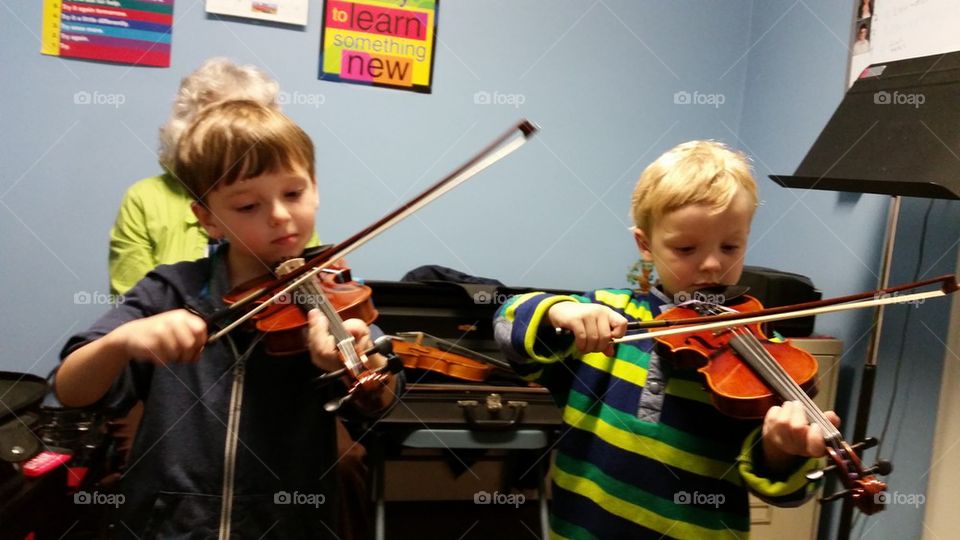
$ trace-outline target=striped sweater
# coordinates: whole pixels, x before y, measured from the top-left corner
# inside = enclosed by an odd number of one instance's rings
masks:
[[[737,420],[720,414],[712,405],[699,373],[673,366],[653,352],[650,340],[617,345],[613,359],[601,353],[580,354],[574,349],[571,336],[557,336],[553,329],[541,325],[548,308],[560,301],[596,302],[609,306],[629,320],[648,320],[659,314],[664,302],[657,297],[628,290],[602,289],[580,296],[556,296],[535,292],[511,298],[499,311],[495,322],[496,339],[521,375],[547,386],[563,409],[564,428],[559,438],[552,471],[553,493],[551,528],[553,538],[747,538],[749,531],[748,490],[776,506],[796,506],[810,497],[817,486],[806,481],[804,474],[818,465],[817,460],[799,460],[796,467],[788,476],[773,478],[761,469],[758,421]]]

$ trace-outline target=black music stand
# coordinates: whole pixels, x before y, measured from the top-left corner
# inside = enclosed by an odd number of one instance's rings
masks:
[[[891,195],[878,288],[887,288],[902,196],[950,199],[960,199],[960,56],[957,52],[870,65],[851,87],[793,176],[770,175],[771,179],[785,187]],[[858,400],[853,441],[863,440],[869,420],[884,307],[879,305],[875,310],[873,327]],[[853,506],[845,499],[841,515],[839,539],[849,539]]]

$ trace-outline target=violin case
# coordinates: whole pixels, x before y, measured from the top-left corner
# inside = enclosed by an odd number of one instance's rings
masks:
[[[820,300],[823,294],[816,288],[808,277],[796,274],[758,266],[745,266],[738,284],[749,287],[747,294],[757,299],[767,308],[796,304]],[[806,318],[789,319],[768,323],[766,327],[768,332],[775,331],[785,337],[808,337],[813,333],[815,318],[811,316]]]
[[[542,429],[559,428],[562,423],[560,411],[547,389],[537,385],[525,386],[505,386],[481,383],[468,384],[408,382],[401,398],[403,403],[392,408],[379,422],[399,428],[466,429],[473,431],[506,431],[524,428]]]
[[[483,382],[462,381],[419,370],[407,370],[406,375],[407,385],[400,403],[379,421],[402,427],[454,428],[489,431],[557,427],[561,425],[561,412],[547,389],[525,381],[514,374],[496,370]],[[493,316],[502,303],[510,296],[536,290],[505,287],[496,283],[462,283],[446,281],[403,282],[381,281],[364,281],[372,290],[372,298],[379,312],[375,324],[387,334],[418,331],[455,343],[459,346],[506,362],[493,337]],[[549,291],[558,294],[568,294],[573,291]]]
[[[510,296],[539,290],[557,294],[579,294],[584,291],[552,290],[508,287],[494,283],[463,283],[444,281],[401,282],[368,280],[363,283],[371,288],[373,301],[380,313],[375,324],[388,334],[412,331],[418,331],[454,342],[458,345],[486,355],[503,359],[493,336],[493,318],[496,312]]]
[[[404,279],[416,279],[420,281],[364,281],[372,289],[372,299],[380,314],[375,323],[387,334],[417,331],[450,341],[482,354],[505,361],[493,337],[493,316],[510,296],[540,290],[555,294],[578,294],[582,291],[506,287],[496,280],[471,276],[443,267],[429,266],[412,270]],[[394,408],[382,421],[439,427],[468,426],[472,429],[515,429],[522,426],[560,425],[560,411],[545,388],[530,384],[517,377],[502,374],[481,383],[466,383],[429,373],[407,371],[408,386],[401,405]],[[746,266],[739,284],[750,287],[748,293],[768,308],[821,299],[821,294],[807,277],[763,267]],[[773,322],[766,328],[787,337],[805,337],[813,333],[814,317]]]

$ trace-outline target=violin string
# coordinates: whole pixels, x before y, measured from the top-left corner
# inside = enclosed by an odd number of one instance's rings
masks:
[[[788,391],[792,400],[800,402],[807,414],[808,419],[819,425],[824,436],[825,440],[833,440],[838,433],[836,429],[819,408],[800,386],[796,383],[755,336],[748,331],[744,331],[740,335],[745,338],[744,341],[764,364],[767,371],[779,380]]]
[[[833,439],[835,429],[819,408],[799,385],[790,376],[755,336],[747,330],[734,327],[733,332],[742,338],[743,342],[762,364],[763,370],[781,386],[781,391],[786,394],[785,397],[791,400],[800,402],[807,414],[808,420],[819,425],[826,439]]]
[[[741,327],[734,326],[729,329],[734,334],[741,337],[741,341],[754,356],[767,376],[772,379],[771,384],[780,385],[780,391],[786,394],[783,398],[795,401],[799,401],[807,413],[807,419],[819,425],[826,441],[834,440],[839,433],[819,408],[800,386],[796,383],[756,337],[752,332]],[[708,308],[714,315],[722,311],[715,305]]]
[[[352,341],[352,337],[344,328],[342,319],[330,303],[326,295],[318,285],[318,278],[306,280],[300,287],[301,292],[306,293],[308,298],[315,298],[315,306],[321,310],[329,321],[329,332],[338,342],[338,349],[342,350],[339,345],[347,341]],[[349,352],[344,353],[346,366],[349,372],[356,377],[363,371],[362,362],[350,343],[347,348]]]
[[[790,400],[806,401],[800,396],[807,396],[804,392],[762,345],[756,337],[748,330],[738,327],[732,327],[729,331],[742,338],[741,342],[756,356],[758,361],[762,363],[762,367],[770,378],[773,379],[772,384],[780,383],[781,391],[787,395],[780,397]],[[715,307],[713,312],[720,312]]]

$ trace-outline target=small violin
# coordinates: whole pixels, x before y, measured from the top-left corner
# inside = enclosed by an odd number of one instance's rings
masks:
[[[421,332],[403,333],[394,340],[393,349],[402,361],[405,368],[427,370],[458,379],[476,382],[485,381],[494,368],[492,364],[470,358],[466,356],[425,344],[423,339],[430,337]],[[413,342],[405,341],[405,337],[414,337]]]
[[[869,516],[884,509],[882,494],[886,489],[886,484],[875,477],[873,473],[888,474],[893,468],[887,461],[869,469],[863,467],[854,449],[872,444],[867,442],[851,446],[810,397],[816,392],[817,361],[807,352],[792,346],[789,342],[774,342],[765,337],[758,323],[717,330],[690,331],[655,338],[662,349],[666,348],[682,364],[696,362],[705,378],[715,406],[723,413],[738,418],[762,418],[770,407],[786,401],[798,401],[803,407],[809,422],[818,425],[823,433],[828,455],[833,463],[829,470],[838,470],[846,491],[822,499],[827,501],[849,496],[856,507]],[[736,304],[727,306],[698,302],[674,308],[659,315],[658,320],[690,320],[704,316],[713,316],[732,311],[747,313],[764,309],[760,302],[750,296],[741,296]],[[823,471],[817,471],[807,478],[814,479],[822,475]]]
[[[317,302],[321,296],[327,300],[340,319],[359,318],[369,325],[377,318],[378,313],[371,299],[372,289],[351,279],[350,269],[341,265],[333,265],[318,275],[317,280],[310,280],[284,295],[251,318],[257,331],[264,333],[264,341],[267,353],[276,356],[296,354],[307,350],[305,338],[308,322],[306,314]],[[289,260],[279,265],[274,275],[268,274],[237,286],[224,296],[224,304],[231,305],[270,282],[303,266],[304,260],[299,258]],[[263,295],[253,301],[254,305],[267,302],[268,296]]]
[[[390,340],[380,340],[369,350],[361,353],[357,351],[355,339],[344,326],[341,314],[362,319],[369,325],[376,318],[377,312],[370,300],[370,289],[349,280],[349,270],[340,266],[339,272],[322,274],[324,278],[315,277],[304,281],[280,302],[275,302],[251,318],[257,330],[263,333],[268,354],[283,356],[307,351],[306,339],[308,320],[305,314],[315,308],[320,310],[329,322],[329,332],[334,338],[345,368],[319,376],[317,381],[325,381],[336,378],[345,378],[347,390],[344,396],[332,400],[323,406],[329,412],[334,412],[359,391],[369,392],[387,383],[390,372],[399,371],[397,362],[389,362],[377,370],[369,370],[364,366],[367,355],[378,353],[391,357]],[[303,266],[305,259],[295,258],[282,262],[275,270],[276,277],[281,278]],[[262,281],[273,278],[269,276],[240,287],[224,299],[228,303],[236,298],[244,298],[250,289],[257,289]],[[334,281],[333,275],[339,276],[342,283]]]

